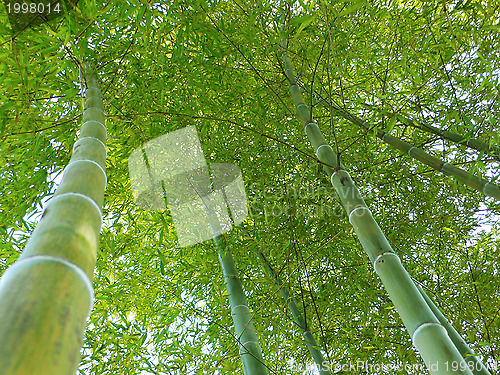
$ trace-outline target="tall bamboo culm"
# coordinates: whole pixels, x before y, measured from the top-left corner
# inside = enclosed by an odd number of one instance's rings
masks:
[[[484,365],[475,355],[473,351],[463,339],[452,325],[421,287],[417,284],[415,284],[430,308],[438,320],[445,328],[452,341],[460,353],[467,363],[468,368],[472,369],[473,375],[491,375],[487,368]]]
[[[230,303],[231,313],[235,328],[236,338],[239,343],[239,351],[243,365],[245,375],[268,375],[267,368],[264,362],[261,349],[253,322],[251,314],[235,264],[232,254],[227,245],[222,235],[216,235],[214,239],[219,256],[219,260],[222,267],[228,293]]]
[[[452,176],[465,185],[483,194],[494,198],[500,201],[500,186],[497,185],[485,179],[476,176],[467,171],[445,162],[404,141],[381,130],[377,130],[375,134],[379,139],[411,157],[419,161],[435,170],[448,176]],[[327,103],[324,99],[320,99],[320,103],[331,109],[335,114],[371,132],[371,126],[366,122],[360,118],[344,109]],[[447,132],[449,139],[468,145],[473,148],[485,151],[485,150],[496,152],[495,149],[491,149],[485,144],[476,140],[465,141],[463,137],[455,133]],[[453,138],[451,134],[455,134]],[[441,131],[440,135],[443,135]]]
[[[91,309],[93,301],[92,277],[95,264],[102,219],[101,208],[103,204],[106,181],[105,167],[106,157],[106,132],[102,99],[95,74],[88,73],[85,106],[79,138],[74,146],[72,158],[64,171],[63,178],[53,197],[47,204],[40,220],[18,261],[7,270],[0,281],[0,373],[7,375],[71,375],[75,373],[80,357],[80,351],[87,317]]]
[[[296,324],[301,330],[307,347],[321,375],[332,375],[328,365],[325,360],[323,355],[315,338],[310,329],[304,316],[300,310],[294,298],[290,294],[289,290],[279,276],[275,272],[269,261],[259,249],[256,249],[255,252],[263,264],[266,271],[280,291],[280,292],[290,311]]]
[[[345,209],[351,224],[363,248],[369,257],[407,329],[414,344],[431,374],[439,375],[456,374],[473,374],[459,351],[450,338],[446,329],[435,315],[401,263],[400,259],[391,247],[367,206],[349,174],[340,166],[334,151],[327,143],[318,126],[313,120],[308,107],[304,101],[295,77],[292,63],[287,51],[287,40],[283,38],[282,47],[285,73],[289,83],[289,89],[296,107],[298,117],[305,126],[305,131],[320,161],[328,166],[325,169],[333,186],[337,192]],[[455,369],[454,363],[459,368]]]

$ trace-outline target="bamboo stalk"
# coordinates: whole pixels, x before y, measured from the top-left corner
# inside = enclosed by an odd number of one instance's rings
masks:
[[[253,324],[252,317],[234,261],[231,251],[228,248],[225,240],[222,235],[216,235],[214,239],[219,256],[219,260],[222,267],[228,293],[233,321],[235,327],[236,337],[239,343],[239,351],[243,365],[245,375],[267,375],[267,368],[264,362],[261,350],[255,328]]]
[[[396,116],[404,125],[409,125],[422,131],[434,134],[448,140],[468,147],[487,154],[492,155],[498,160],[500,160],[500,148],[497,146],[490,146],[486,143],[477,139],[470,137],[466,137],[451,131],[442,130],[432,125],[425,123],[416,121],[406,117],[392,113],[388,113],[389,116]],[[374,106],[365,104],[363,105],[373,110]],[[403,117],[403,120],[399,119]]]
[[[87,86],[84,119],[79,138],[73,149],[73,155],[65,171],[60,185],[47,205],[39,222],[19,260],[8,269],[0,280],[0,353],[1,373],[12,375],[66,375],[75,373],[79,360],[84,328],[93,302],[92,276],[95,263],[102,219],[101,211],[106,183],[105,165],[106,155],[106,133],[101,95],[95,74],[87,76]]]
[[[394,116],[402,123],[423,131],[437,135],[448,140],[471,148],[489,155],[493,155],[498,160],[500,160],[500,147],[496,146],[490,146],[486,143],[475,138],[462,136],[462,135],[450,131],[442,130],[432,125],[414,120],[395,113],[387,113],[388,116]],[[328,101],[316,94],[313,94],[313,98],[319,102],[322,106],[332,109],[334,113],[343,117],[343,112],[347,112],[347,111]],[[362,102],[362,106],[369,108],[370,110],[377,111],[376,106],[370,105]]]
[[[286,76],[289,82],[289,89],[297,109],[298,117],[305,126],[306,132],[319,160],[332,167],[326,169],[332,184],[339,196],[356,234],[386,289],[422,358],[431,374],[439,375],[452,374],[465,374],[472,375],[463,358],[448,335],[446,329],[439,321],[402,265],[400,259],[394,252],[364,201],[361,195],[350,176],[338,163],[337,156],[332,149],[326,142],[318,126],[313,120],[310,112],[302,97],[294,73],[294,69],[290,58],[287,52],[287,42],[284,38],[282,44],[283,56]],[[458,364],[458,369],[454,370],[451,364]]]
[[[500,200],[500,186],[485,179],[476,176],[467,171],[445,162],[404,141],[381,130],[377,130],[375,134],[378,138],[407,155],[425,164],[433,169],[446,175],[456,177],[460,182],[473,189],[478,191],[487,196]],[[334,113],[355,124],[367,130],[372,130],[369,124],[357,116],[344,109],[332,105],[321,99],[328,106],[332,109]],[[469,143],[480,148],[481,147],[478,141]]]
[[[439,321],[445,328],[450,338],[464,359],[469,369],[472,369],[472,373],[475,375],[491,375],[489,371],[479,359],[475,355],[472,349],[467,344],[456,330],[431,299],[419,285],[416,282],[415,284],[430,308]]]
[[[331,375],[331,371],[329,369],[317,342],[309,327],[305,318],[301,312],[294,298],[290,294],[289,290],[279,276],[275,272],[269,261],[259,249],[254,249],[255,252],[261,261],[267,273],[272,279],[275,284],[279,289],[281,294],[289,309],[293,317],[295,322],[301,330],[307,347],[321,375]]]
[[[221,229],[219,220],[209,200],[205,200],[200,193],[195,189],[203,204],[204,208],[213,237],[218,254],[219,261],[222,268],[231,309],[231,314],[235,329],[236,338],[239,344],[239,352],[245,375],[268,375],[267,368],[264,361],[261,348],[259,344],[251,313],[246,298],[240,278],[231,252],[227,245]],[[227,205],[227,198],[224,193],[225,200]]]

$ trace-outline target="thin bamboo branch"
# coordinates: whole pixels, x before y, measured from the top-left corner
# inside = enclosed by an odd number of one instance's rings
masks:
[[[396,113],[387,113],[388,116],[394,116],[402,123],[413,127],[422,131],[434,134],[440,137],[458,144],[466,146],[488,155],[493,155],[495,159],[500,160],[500,147],[496,146],[490,146],[486,143],[474,138],[463,136],[457,133],[445,130],[442,130],[432,125],[414,120]],[[375,111],[377,107],[363,103],[363,106]],[[324,104],[328,106],[327,102],[322,99]]]
[[[295,322],[301,330],[307,347],[321,375],[331,375],[331,372],[328,367],[322,353],[316,340],[310,329],[304,316],[301,312],[294,298],[290,294],[289,290],[279,276],[275,272],[270,263],[261,251],[257,247],[254,251],[262,263],[268,275],[279,289],[281,294],[289,309],[293,317]]]
[[[295,77],[293,65],[287,51],[287,40],[283,38],[282,47],[285,73],[289,83],[289,89],[297,110],[297,116],[305,126],[306,132],[319,160],[330,166],[326,168],[332,184],[339,196],[356,234],[400,315],[413,341],[431,374],[439,375],[452,374],[473,374],[466,366],[466,362],[449,337],[445,328],[436,317],[402,265],[400,260],[389,244],[378,224],[375,220],[350,176],[339,164],[337,156],[325,140],[318,126],[312,119],[312,115],[304,101]],[[453,368],[450,364],[458,364],[457,369]]]
[[[106,181],[105,165],[106,161],[106,132],[101,94],[95,74],[91,73],[87,77],[87,87],[83,123],[78,141],[74,145],[72,157],[64,172],[62,180],[53,197],[47,204],[40,220],[18,261],[7,270],[0,281],[0,360],[2,373],[12,375],[66,375],[75,373],[79,360],[84,328],[93,302],[92,276],[96,258],[102,219],[101,208],[103,204]]]
[[[500,200],[500,186],[485,179],[476,176],[467,171],[457,167],[449,163],[443,161],[404,141],[381,130],[377,130],[375,134],[378,138],[407,155],[427,165],[433,169],[446,175],[456,177],[460,182],[469,187],[480,192],[485,195]],[[332,105],[321,99],[333,112],[347,120],[369,131],[373,130],[369,124],[354,114],[342,108]],[[474,145],[479,145],[478,140]]]
[[[500,147],[496,146],[490,146],[486,143],[477,139],[460,135],[460,134],[445,130],[442,130],[434,126],[427,123],[417,121],[401,115],[402,114],[388,112],[387,115],[391,117],[395,117],[402,123],[413,127],[422,131],[434,134],[440,137],[459,144],[464,145],[477,151],[482,152],[488,155],[493,155],[498,160],[500,160]],[[326,100],[319,95],[313,93],[313,97],[318,103],[327,108],[331,108],[333,113],[350,120],[350,119],[343,116],[347,111],[336,105]],[[377,106],[362,103],[363,106],[373,111],[377,111]],[[310,94],[306,89],[302,90]]]

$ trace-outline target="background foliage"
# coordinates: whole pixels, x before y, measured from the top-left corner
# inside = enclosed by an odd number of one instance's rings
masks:
[[[188,125],[196,125],[207,161],[235,163],[243,170],[251,214],[246,222],[227,236],[239,268],[271,375],[290,373],[289,362],[303,367],[312,362],[275,285],[267,278],[252,249],[261,249],[298,300],[329,361],[336,365],[360,360],[384,364],[421,363],[398,316],[355,237],[336,196],[310,149],[294,111],[283,70],[279,43],[284,19],[297,74],[319,124],[367,199],[368,204],[410,273],[421,283],[470,344],[492,366],[500,361],[499,250],[497,203],[395,151],[374,137],[375,129],[384,129],[440,158],[489,179],[497,179],[499,162],[491,155],[474,151],[411,127],[413,120],[498,145],[500,8],[494,1],[365,1],[321,0],[282,2],[261,0],[109,1],[80,0],[75,8],[51,22],[12,35],[5,25],[0,46],[0,172],[2,187],[0,198],[0,265],[2,272],[17,259],[70,155],[81,117],[79,63],[90,60],[98,71],[104,96],[108,133],[108,182],[105,205],[105,222],[94,280],[96,299],[85,337],[80,374],[161,374],[242,373],[223,281],[214,246],[211,242],[180,249],[169,212],[146,212],[134,206],[127,170],[127,157],[139,144]],[[333,115],[316,101],[319,96],[371,122],[373,134]],[[9,25],[4,10],[0,24]],[[355,373],[377,373],[362,368]],[[423,373],[415,369],[401,373]]]

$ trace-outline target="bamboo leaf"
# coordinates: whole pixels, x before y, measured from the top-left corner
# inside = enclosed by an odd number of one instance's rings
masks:
[[[395,125],[397,121],[397,118],[394,116],[393,116],[389,118],[386,124],[386,131],[389,133],[393,130]]]
[[[349,14],[354,12],[360,8],[364,5],[365,5],[367,1],[366,0],[363,0],[359,1],[355,1],[354,4],[351,5],[345,8],[343,11],[339,13],[339,17],[341,17]]]

